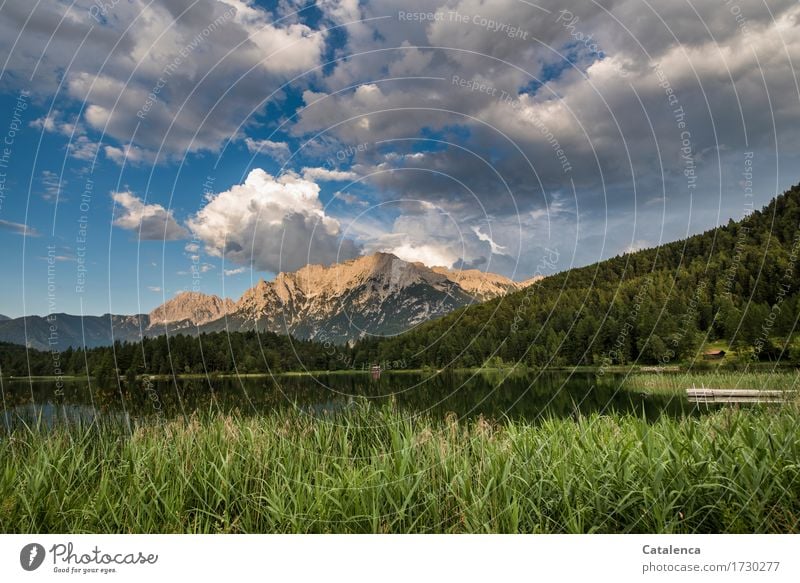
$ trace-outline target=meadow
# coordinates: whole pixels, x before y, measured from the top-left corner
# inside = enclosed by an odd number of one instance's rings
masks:
[[[317,419],[292,410],[250,417],[212,413],[138,425],[130,431],[119,424],[66,425],[47,430],[20,426],[0,439],[0,532],[145,533],[587,533],[800,532],[800,409],[797,404],[719,409],[704,415],[676,419],[664,416],[650,423],[633,415],[597,415],[541,419],[536,421],[441,418],[403,413],[391,404],[376,406],[360,400],[343,412]]]

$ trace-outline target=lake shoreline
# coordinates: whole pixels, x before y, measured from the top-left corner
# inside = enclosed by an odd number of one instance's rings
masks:
[[[570,366],[556,366],[543,368],[497,367],[484,367],[445,369],[435,369],[427,368],[382,370],[381,375],[402,374],[461,374],[465,375],[484,374],[521,374],[563,373],[610,374],[711,374],[715,372],[733,373],[738,372],[747,373],[743,366],[733,363],[724,363],[720,365],[673,365],[664,367],[645,365],[634,365],[590,366],[586,365]],[[147,378],[159,381],[169,380],[228,379],[244,378],[301,377],[332,375],[371,375],[372,371],[368,369],[340,369],[335,370],[285,371],[274,373],[267,372],[249,373],[216,373],[140,374],[136,376],[137,381]],[[32,381],[36,382],[75,381],[85,380],[87,376],[63,375],[38,375],[24,376],[0,375],[1,381]],[[776,371],[783,372],[800,369],[800,365],[791,363],[752,363],[745,368],[759,372]],[[124,380],[124,376],[119,377]]]

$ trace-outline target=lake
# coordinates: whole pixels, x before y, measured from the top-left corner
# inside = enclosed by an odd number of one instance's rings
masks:
[[[647,394],[618,388],[624,376],[607,374],[601,379],[590,373],[560,373],[554,372],[523,374],[411,373],[384,373],[377,381],[366,374],[291,375],[271,377],[184,379],[165,381],[138,380],[134,385],[98,386],[85,380],[65,382],[60,391],[52,381],[5,381],[3,385],[3,425],[7,428],[22,421],[29,423],[38,419],[48,426],[64,421],[85,423],[97,419],[129,423],[215,411],[252,415],[292,407],[317,417],[329,417],[363,398],[376,403],[391,402],[410,415],[424,413],[440,417],[455,415],[460,418],[525,419],[534,422],[543,418],[615,413],[633,414],[651,421],[662,415],[677,417],[700,414],[708,409],[687,402],[683,397]]]

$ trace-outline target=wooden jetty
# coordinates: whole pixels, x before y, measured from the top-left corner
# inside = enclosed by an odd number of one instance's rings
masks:
[[[689,402],[708,403],[768,403],[785,402],[791,400],[795,395],[794,391],[772,390],[730,389],[716,389],[701,387],[702,388],[693,387],[686,390]]]

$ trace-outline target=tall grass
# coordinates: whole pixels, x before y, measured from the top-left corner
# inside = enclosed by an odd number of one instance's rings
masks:
[[[138,427],[131,434],[116,426],[63,428],[47,431],[22,429],[0,439],[0,529],[4,532],[132,532],[136,533],[299,532],[800,532],[800,412],[793,406],[778,409],[723,410],[699,418],[661,419],[651,425],[634,417],[586,417],[577,421],[552,419],[534,425],[518,422],[499,424],[407,417],[388,407],[378,409],[364,405],[333,418],[316,420],[299,413],[276,413],[268,417],[238,418],[219,415]]]
[[[764,371],[753,371],[743,372],[730,370],[726,371],[700,372],[696,371],[657,373],[635,373],[628,376],[624,382],[624,388],[656,394],[685,394],[686,389],[692,387],[700,387],[720,389],[743,389],[782,390],[792,392],[800,392],[800,371],[787,372],[783,371],[768,372]]]

